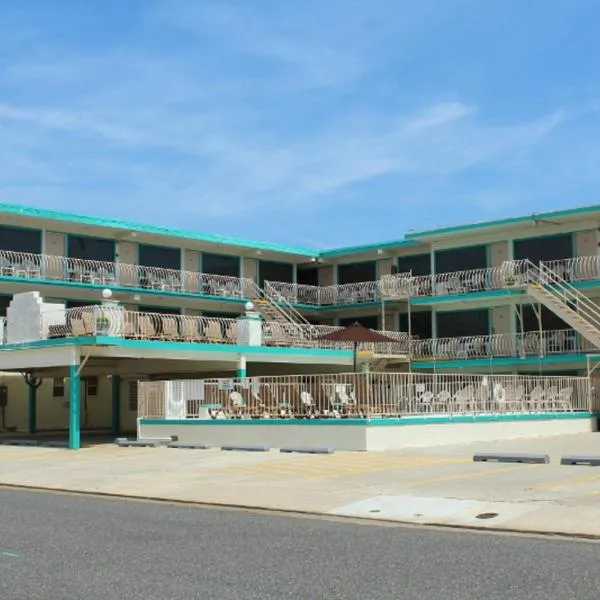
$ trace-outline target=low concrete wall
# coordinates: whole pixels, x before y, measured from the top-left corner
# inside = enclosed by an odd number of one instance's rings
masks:
[[[181,442],[196,442],[216,446],[232,444],[236,445],[262,445],[274,448],[296,446],[354,451],[372,451],[395,450],[411,447],[427,447],[454,444],[592,432],[595,419],[584,413],[571,414],[497,415],[470,417],[457,417],[439,416],[368,421],[355,419],[329,421],[323,420],[186,420],[174,421],[141,419],[139,431],[140,437],[148,439],[161,439],[176,435]]]
[[[308,447],[325,447],[339,450],[362,451],[366,450],[367,427],[364,421],[345,421],[342,426],[333,421],[260,421],[220,420],[198,421],[158,421],[142,420],[140,424],[140,437],[161,439],[176,435],[181,442],[197,442],[215,446],[228,445],[262,445],[274,448],[295,446]]]
[[[395,427],[372,425],[367,429],[367,450],[389,450],[413,447],[426,447],[475,442],[480,442],[583,433],[593,431],[593,418],[586,414],[570,415],[556,414],[558,415],[520,415],[516,416],[502,415],[485,417],[461,418],[437,418],[405,420],[404,424]]]

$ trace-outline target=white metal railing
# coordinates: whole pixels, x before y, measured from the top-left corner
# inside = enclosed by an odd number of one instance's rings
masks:
[[[533,413],[590,411],[590,386],[588,377],[555,377],[535,376],[395,373],[349,373],[337,374],[246,378],[241,380],[227,379],[212,379],[188,382],[173,392],[173,382],[141,382],[138,418],[185,418],[192,419],[221,418],[339,418],[343,417],[364,418],[421,416],[435,414],[468,415],[508,413]],[[168,385],[171,393],[164,393]]]
[[[125,310],[121,305],[110,303],[45,312],[41,315],[39,326],[39,339],[73,337],[106,336],[134,339],[229,344],[237,344],[237,319],[133,311]],[[271,321],[262,321],[263,345],[343,349],[352,349],[354,344],[323,341],[315,338],[343,328]],[[381,332],[396,341],[390,342],[358,345],[358,350],[382,354],[406,355],[409,350],[409,336],[405,332]]]
[[[118,305],[105,304],[54,311],[42,315],[40,333],[43,338],[105,336],[133,339],[230,344],[237,344],[237,319],[141,312],[125,310]]]
[[[0,317],[0,344],[2,345],[6,344],[6,335],[7,321],[6,317]]]
[[[523,285],[538,286],[546,291],[562,308],[565,314],[560,316],[567,320],[569,314],[575,313],[600,335],[600,308],[597,304],[544,264],[536,265],[527,259],[505,263],[505,267],[511,275],[516,275],[517,281]]]
[[[278,345],[287,346],[291,345],[306,346],[327,349],[353,349],[355,345],[351,342],[335,342],[316,339],[345,328],[337,326],[315,325],[293,327],[288,324],[269,321],[264,321],[263,326],[263,344],[268,345]],[[410,348],[410,337],[406,332],[380,331],[377,332],[394,340],[390,342],[374,343],[358,343],[357,352],[369,352],[374,354],[397,355],[408,355]]]
[[[413,339],[411,345],[411,356],[416,360],[452,360],[503,357],[543,356],[557,354],[589,353],[594,346],[572,329],[535,331],[515,334],[498,334],[483,336],[468,336],[449,338],[427,339]]]
[[[220,275],[127,264],[77,259],[63,256],[41,255],[0,250],[0,275],[20,278],[85,283],[90,285],[107,286],[115,286],[224,297],[251,298],[254,282],[247,279]]]
[[[265,281],[265,293],[278,294],[292,304],[316,306],[350,305],[375,302],[380,300],[379,282],[375,281],[325,286],[314,286],[281,282]]]
[[[547,268],[566,281],[588,281],[600,279],[600,256],[595,255],[593,256],[580,256],[567,259],[548,261],[542,261],[540,264]]]

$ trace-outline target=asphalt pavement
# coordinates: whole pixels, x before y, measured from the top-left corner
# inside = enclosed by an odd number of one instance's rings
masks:
[[[600,543],[531,537],[350,522],[168,504],[0,489],[0,597],[4,600],[168,600],[201,598],[207,600],[339,600],[470,600],[597,599]]]

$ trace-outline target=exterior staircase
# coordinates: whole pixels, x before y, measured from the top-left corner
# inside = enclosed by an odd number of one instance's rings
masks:
[[[578,290],[562,277],[543,264],[536,265],[527,259],[526,261],[518,261],[519,283],[525,285],[529,295],[552,311],[598,349],[600,347],[600,307]]]

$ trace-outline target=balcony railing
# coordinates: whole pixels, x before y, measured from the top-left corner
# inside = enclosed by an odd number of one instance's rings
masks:
[[[131,339],[226,344],[238,344],[238,320],[230,318],[220,318],[132,311],[126,310],[120,305],[104,304],[45,312],[40,319],[39,338],[44,339],[54,338],[107,336]],[[264,345],[341,349],[352,349],[354,344],[322,341],[315,338],[343,328],[338,327],[320,326],[264,321],[262,325]],[[397,341],[374,344],[359,344],[358,349],[379,354],[408,354],[410,344],[408,334],[400,332],[381,332],[381,333]]]
[[[283,282],[265,281],[265,290],[267,294],[274,292],[280,295],[292,304],[316,306],[350,305],[375,302],[380,301],[379,282],[375,281],[325,286],[315,286]]]
[[[180,382],[175,390],[170,381],[141,382],[137,418],[144,419],[183,419],[238,418],[270,419],[295,418],[334,419],[344,417],[354,418],[419,417],[434,415],[474,416],[479,415],[590,411],[590,381],[587,377],[535,376],[488,374],[484,375],[403,373],[346,373],[342,374],[300,375],[256,377],[242,380],[226,379],[191,380]],[[188,398],[203,398],[191,402]]]
[[[203,296],[249,299],[256,297],[258,288],[252,279],[153,267],[79,259],[61,256],[42,255],[0,250],[0,276],[41,281],[60,281],[106,287],[119,287],[191,294]],[[408,273],[381,276],[379,281],[323,286],[317,286],[271,281],[265,282],[265,292],[275,298],[281,297],[291,304],[313,306],[345,306],[412,297],[444,296],[504,289],[526,282],[528,261],[505,261],[502,266],[413,277]],[[544,262],[545,266],[568,281],[600,280],[600,256],[587,256]]]
[[[499,334],[484,336],[473,336],[417,340],[413,340],[411,346],[411,356],[416,360],[451,360],[511,357],[543,356],[561,354],[585,353],[594,350],[594,346],[570,328],[562,330],[550,330],[539,332],[530,332],[515,334]]]
[[[60,281],[110,287],[114,286],[221,297],[250,298],[255,296],[256,284],[248,279],[227,276],[136,265],[77,259],[63,256],[41,255],[7,251],[0,251],[0,276],[26,279]]]
[[[583,256],[566,259],[550,261],[542,261],[542,264],[567,281],[586,281],[600,279],[600,256],[595,255],[593,256]]]

